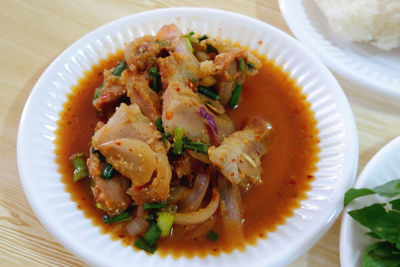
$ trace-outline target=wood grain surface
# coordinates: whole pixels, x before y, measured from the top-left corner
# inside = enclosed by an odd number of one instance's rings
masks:
[[[191,1],[174,1],[170,0],[156,1],[80,1],[76,0],[62,1],[14,1],[0,0],[0,64],[0,102],[1,148],[0,165],[2,169],[0,173],[0,266],[85,266],[85,264],[66,250],[46,231],[33,212],[24,194],[19,178],[16,159],[16,142],[19,119],[26,100],[39,76],[55,57],[75,41],[90,31],[120,17],[152,9],[179,6],[191,6],[219,8],[247,15],[263,21],[291,34],[280,12],[277,0]],[[359,139],[359,172],[368,161],[381,147],[400,133],[400,107],[398,100],[375,94],[371,91],[348,81],[340,76],[336,76],[348,97],[356,119]],[[328,233],[307,253],[289,266],[339,266],[339,243],[340,217]]]

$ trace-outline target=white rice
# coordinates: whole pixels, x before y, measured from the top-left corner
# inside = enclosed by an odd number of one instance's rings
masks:
[[[400,0],[313,0],[318,4],[322,11],[328,19],[330,25],[334,32],[345,36],[352,41],[362,41],[367,42],[383,50],[388,50],[400,46]]]

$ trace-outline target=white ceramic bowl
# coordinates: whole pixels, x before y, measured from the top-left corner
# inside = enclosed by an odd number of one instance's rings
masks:
[[[395,98],[400,99],[400,48],[393,49],[390,51],[384,51],[366,43],[356,42],[352,42],[344,37],[337,34],[332,31],[327,20],[320,10],[317,4],[312,0],[279,0],[280,8],[286,22],[291,30],[298,40],[319,57],[330,69],[348,79],[374,91]]]
[[[324,65],[291,37],[271,26],[252,18],[219,10],[196,8],[170,8],[141,13],[126,17],[106,25],[88,34],[73,44],[54,60],[39,79],[26,103],[19,126],[17,152],[20,177],[29,202],[42,223],[64,246],[89,264],[105,266],[160,266],[221,266],[279,266],[288,264],[312,247],[327,231],[342,210],[343,194],[352,183],[355,175],[358,158],[358,144],[354,119],[348,103],[338,83]],[[268,238],[259,240],[256,246],[247,246],[245,252],[235,251],[230,254],[222,254],[217,257],[212,256],[174,259],[170,256],[162,258],[157,254],[150,256],[143,252],[136,252],[130,247],[124,247],[118,242],[111,241],[109,235],[102,235],[83,214],[70,199],[70,195],[66,192],[55,162],[54,143],[56,124],[66,96],[83,72],[118,48],[123,48],[125,43],[145,34],[155,34],[162,24],[175,23],[184,31],[193,30],[198,33],[204,33],[241,43],[272,59],[294,78],[311,103],[318,123],[321,153],[319,155],[320,159],[311,190],[307,193],[308,199],[301,202],[301,207],[294,212],[294,216],[287,219],[285,224],[278,227],[276,231],[268,234]]]
[[[371,244],[378,241],[364,234],[370,231],[358,223],[347,214],[348,211],[361,208],[379,202],[385,202],[385,199],[376,195],[370,195],[358,199],[349,204],[346,208],[341,222],[340,243],[340,261],[342,267],[349,267],[362,266],[363,253],[365,248]],[[357,188],[372,188],[386,183],[400,177],[400,137],[397,137],[382,148],[368,163],[359,176],[354,187]]]

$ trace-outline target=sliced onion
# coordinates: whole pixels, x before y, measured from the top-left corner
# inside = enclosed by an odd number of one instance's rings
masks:
[[[214,187],[211,200],[207,206],[207,207],[198,210],[193,212],[183,213],[176,213],[174,223],[177,224],[186,224],[184,225],[192,224],[196,224],[201,223],[207,220],[214,214],[217,209],[219,205],[220,196],[218,192]]]
[[[126,225],[126,229],[128,233],[132,236],[137,236],[144,233],[148,228],[149,227],[148,222],[143,218],[145,217],[136,217],[136,218],[132,220]]]
[[[221,175],[219,175],[218,180],[218,188],[221,195],[220,200],[220,212],[223,223],[224,231],[228,232],[235,232],[235,237],[239,240],[243,239],[242,220],[241,212],[242,208],[240,191],[238,185],[232,184],[228,181]]]
[[[194,182],[194,184],[189,194],[182,202],[180,206],[181,206],[181,210],[186,212],[190,211],[194,211],[198,209],[206,193],[209,183],[210,179],[210,175],[208,171],[207,173],[199,173],[196,178]]]
[[[135,216],[140,217],[144,217],[144,209],[143,205],[138,205],[137,210],[137,215]]]

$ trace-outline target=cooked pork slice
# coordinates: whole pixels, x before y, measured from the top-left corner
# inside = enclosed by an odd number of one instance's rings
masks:
[[[150,88],[146,79],[145,74],[133,74],[127,81],[126,86],[127,94],[130,99],[131,103],[136,103],[139,107],[142,113],[146,116],[153,122],[157,119],[161,117],[161,105],[160,98],[157,93]]]
[[[216,74],[217,80],[216,86],[219,94],[221,103],[224,105],[228,104],[231,98],[233,90],[236,84],[243,84],[246,76],[247,65],[244,63],[244,72],[239,69],[238,59],[247,57],[247,52],[243,50],[234,47],[231,51],[218,54],[214,59],[214,63],[217,67],[218,70]]]
[[[104,71],[104,76],[102,88],[96,93],[98,97],[93,100],[94,107],[99,111],[103,111],[107,108],[111,107],[115,107],[119,102],[126,94],[127,92],[125,88],[125,78],[127,74],[124,70],[122,77],[118,77],[112,74],[113,69]]]
[[[127,191],[137,203],[140,204],[147,202],[161,201],[167,199],[169,194],[169,185],[171,177],[171,172],[167,156],[167,152],[162,142],[161,135],[149,118],[142,114],[138,105],[134,104],[129,105],[121,104],[113,115],[105,125],[98,130],[92,138],[92,144],[94,148],[98,150],[105,156],[107,161],[119,172],[123,174],[132,181],[132,187]]]
[[[136,39],[128,44],[125,50],[125,58],[128,65],[131,70],[144,71],[150,67],[155,65],[158,56],[162,50],[163,46],[158,44],[155,37],[150,35],[146,35]]]
[[[111,180],[106,180],[100,176],[105,165],[105,162],[100,161],[98,154],[91,152],[90,156],[87,160],[87,164],[92,181],[91,183],[91,187],[94,197],[94,201],[99,204],[95,205],[102,209],[111,216],[117,215],[121,213],[127,209],[131,203],[131,197],[126,193],[130,186],[130,180],[117,173],[113,177]]]
[[[237,131],[225,138],[219,147],[209,147],[209,157],[212,164],[216,166],[226,179],[232,183],[237,184],[248,179],[252,182],[256,183],[261,181],[261,169],[260,165],[262,156],[266,153],[267,138],[272,128],[270,124],[262,118],[256,117],[252,117],[247,123],[243,130]]]
[[[175,82],[171,82],[165,92],[163,97],[162,120],[165,130],[173,135],[175,126],[184,128],[185,136],[186,136],[193,141],[199,141],[208,144],[213,144],[221,142],[223,138],[233,132],[234,129],[232,121],[226,116],[213,114],[205,105],[198,95],[192,91],[192,89],[181,83]]]
[[[178,82],[185,83],[189,80],[195,80],[199,78],[199,62],[192,52],[189,48],[181,31],[173,24],[162,27],[156,36],[157,40],[166,41],[171,45],[169,47],[171,55],[165,58],[159,58],[158,63],[163,83],[164,90],[166,89],[169,82]]]

